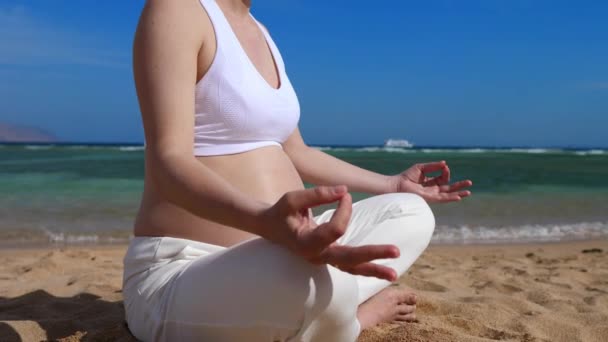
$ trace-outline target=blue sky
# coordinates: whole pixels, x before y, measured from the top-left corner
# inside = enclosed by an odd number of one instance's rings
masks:
[[[288,75],[298,94],[302,111],[299,129],[309,144],[381,144],[386,137],[405,138],[419,145],[546,146],[608,147],[608,1],[515,0],[343,1],[297,0],[254,0],[252,11],[269,29],[285,60]],[[131,71],[131,46],[134,29],[144,1],[2,0],[0,6],[0,122],[33,125],[50,130],[63,140],[105,142],[143,142],[143,135]]]

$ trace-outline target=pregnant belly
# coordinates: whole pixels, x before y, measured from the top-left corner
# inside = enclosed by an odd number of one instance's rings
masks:
[[[273,204],[285,193],[289,191],[304,189],[304,185],[288,155],[279,146],[267,146],[243,153],[219,156],[199,157],[197,159],[244,193],[258,200]],[[135,236],[170,236],[195,240],[217,245],[229,246],[256,236],[232,227],[222,225],[199,217],[165,200],[153,187],[153,183],[146,180],[142,200],[135,224]]]

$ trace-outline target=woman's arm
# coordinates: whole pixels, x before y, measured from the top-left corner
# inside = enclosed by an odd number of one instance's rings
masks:
[[[408,192],[418,194],[429,202],[448,202],[459,201],[463,198],[472,195],[468,188],[473,185],[471,180],[465,180],[450,184],[450,169],[445,161],[420,164],[416,164],[399,174],[393,175],[383,175],[355,166],[316,149],[308,147],[304,142],[297,127],[283,145],[286,152],[290,157],[300,175],[306,181],[318,185],[331,185],[344,184],[354,191],[376,194],[399,192]],[[428,178],[428,174],[440,172],[439,176]]]
[[[266,235],[258,217],[271,205],[259,201],[243,193],[195,158],[193,152],[193,138],[195,91],[197,68],[197,56],[203,43],[204,30],[212,30],[209,22],[197,1],[148,0],[142,13],[135,37],[133,49],[133,59],[134,75],[146,138],[146,169],[156,187],[167,200],[191,212],[195,215],[259,235]]]
[[[343,184],[348,186],[349,190],[368,193],[377,194],[392,192],[396,190],[390,176],[382,175],[356,166],[341,160],[319,150],[310,147],[306,145],[297,127],[290,136],[283,144],[283,148],[289,156],[303,180],[310,183],[318,185],[334,185]]]

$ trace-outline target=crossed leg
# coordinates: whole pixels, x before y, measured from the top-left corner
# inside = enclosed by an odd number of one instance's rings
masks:
[[[375,262],[395,269],[400,277],[407,270],[427,247],[435,227],[435,222],[433,214],[426,201],[417,195],[404,193],[394,193],[370,197],[354,203],[351,219],[346,234],[339,239],[337,243],[354,246],[376,244],[395,244],[400,250],[400,258],[380,260]],[[357,316],[362,329],[384,322],[397,321],[412,321],[416,319],[415,314],[416,295],[410,290],[399,287],[387,287],[390,283],[381,279],[360,276],[356,276],[359,292],[358,300],[359,306]],[[330,219],[334,210],[329,210],[316,217],[315,221],[320,224]]]
[[[168,263],[186,263],[172,280],[155,295],[155,315],[149,318],[150,328],[140,327],[141,335],[154,340],[267,341],[354,341],[362,329],[384,321],[405,320],[412,317],[415,301],[413,293],[390,286],[390,282],[375,278],[351,275],[328,265],[314,265],[281,247],[259,237],[193,260],[184,260],[181,255]],[[373,261],[393,268],[401,276],[427,247],[434,229],[434,217],[426,202],[417,195],[401,193],[374,196],[354,203],[352,215],[346,232],[337,242],[350,245],[383,244],[394,244],[401,250],[398,258]],[[334,210],[329,210],[314,218],[319,224],[329,219]],[[197,248],[194,244],[185,246],[178,254],[188,254],[188,247]]]

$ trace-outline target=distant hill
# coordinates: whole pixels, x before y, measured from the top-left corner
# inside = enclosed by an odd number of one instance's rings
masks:
[[[0,123],[0,142],[54,142],[59,139],[51,133],[43,129],[31,126],[9,124],[7,123]]]

